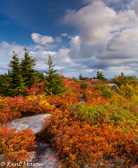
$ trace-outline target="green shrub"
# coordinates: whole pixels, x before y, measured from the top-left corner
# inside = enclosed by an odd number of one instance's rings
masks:
[[[103,92],[103,96],[105,96],[111,98],[113,97],[114,93],[114,91],[110,90],[104,90]]]
[[[94,86],[94,89],[103,91],[108,89],[108,86],[104,84],[105,85],[98,84]]]
[[[88,86],[88,82],[82,82],[80,87],[82,88],[80,89],[86,89]]]
[[[130,127],[134,127],[137,123],[138,125],[138,117],[137,117],[135,112],[136,110],[131,113],[131,105],[125,104],[122,106],[120,106],[118,102],[111,104],[107,104],[94,107],[95,106],[88,106],[84,104],[80,104],[72,105],[70,107],[71,110],[74,110],[76,115],[80,116],[80,120],[87,120],[89,124],[95,124],[99,121],[97,120],[100,119],[104,121],[105,122],[109,121],[109,120],[113,122],[115,124],[113,125],[118,125],[122,122],[124,122],[124,125],[129,125]]]
[[[121,85],[120,90],[120,94],[127,98],[130,98],[135,95],[135,92],[133,86],[131,85],[126,84],[125,86],[123,85]]]
[[[101,90],[103,92],[103,96],[105,96],[111,98],[112,98],[115,93],[114,91],[109,88],[109,86],[105,85],[97,84],[97,86],[96,84],[94,88],[97,90]]]

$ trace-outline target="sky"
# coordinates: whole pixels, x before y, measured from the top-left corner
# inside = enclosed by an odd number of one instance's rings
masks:
[[[0,74],[7,73],[8,71],[8,65],[15,50],[20,60],[24,57],[24,47],[27,47],[30,56],[32,56],[37,60],[36,63],[35,69],[47,71],[48,67],[47,62],[49,53],[52,57],[53,61],[56,65],[55,68],[59,74],[62,70],[65,77],[74,77],[78,78],[80,73],[85,77],[95,77],[97,70],[102,71],[105,77],[109,79],[116,75],[120,75],[122,71],[126,75],[136,75],[138,78],[138,0],[63,0],[0,0]]]

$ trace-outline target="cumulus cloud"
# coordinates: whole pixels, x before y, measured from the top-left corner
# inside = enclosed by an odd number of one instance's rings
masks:
[[[21,59],[24,52],[24,46],[18,45],[15,43],[9,44],[8,42],[4,41],[2,43],[1,41],[0,48],[0,59],[9,60],[10,60],[10,59],[13,55],[13,51],[16,51],[14,52],[19,54],[18,55]]]
[[[137,54],[138,42],[138,18],[136,14],[137,8],[138,0],[134,0],[134,6],[132,7],[132,1],[127,1],[124,8],[117,10],[110,5],[114,3],[118,4],[122,2],[119,0],[110,1],[108,0],[91,0],[86,4],[88,5],[83,7],[77,11],[73,10],[67,10],[67,11],[61,22],[66,25],[74,27],[79,31],[79,36],[72,37],[69,43],[71,48],[68,48],[68,55],[79,67],[86,66],[85,69],[88,71],[94,72],[95,69],[102,69],[106,74],[111,77],[109,71],[113,72],[112,68],[113,66],[117,75],[123,71],[127,74],[137,74],[138,69],[137,66],[138,58]],[[66,50],[65,48],[62,50]]]
[[[33,41],[36,43],[44,45],[45,44],[54,42],[54,40],[52,36],[47,36],[41,35],[38,33],[32,33],[31,36]]]
[[[80,38],[79,36],[76,36],[72,38],[70,42],[70,48],[71,46],[69,53],[69,55],[74,56],[71,58],[75,58],[79,59],[80,57],[80,47],[81,43]]]
[[[75,26],[80,32],[80,37],[84,43],[85,42],[87,44],[95,44],[99,43],[104,42],[110,38],[110,36],[111,32],[119,30],[124,27],[131,27],[135,25],[136,21],[138,21],[138,19],[135,15],[135,13],[133,10],[121,11],[117,13],[115,10],[110,7],[106,6],[105,3],[100,0],[96,0],[98,1],[92,1],[92,3],[84,7],[77,11],[73,10],[68,10],[62,21],[62,24],[66,24],[68,25]]]
[[[48,55],[54,56],[56,53],[57,52],[49,51],[30,51],[30,54],[34,56],[37,60],[37,61],[41,61],[44,62],[48,60]]]
[[[123,2],[120,0],[116,0],[112,1],[106,0],[89,0],[89,3],[85,6],[76,11],[74,10],[68,10],[65,15],[62,19],[62,24],[71,26],[76,28],[78,34],[71,37],[66,33],[62,33],[61,36],[69,38],[69,47],[59,47],[53,50],[61,41],[61,37],[44,36],[37,33],[32,33],[31,37],[36,44],[34,45],[28,46],[31,55],[33,55],[37,60],[36,69],[45,70],[49,67],[44,63],[47,61],[49,53],[52,56],[53,60],[57,65],[56,67],[59,73],[62,69],[65,76],[73,76],[78,77],[80,72],[84,76],[94,77],[97,69],[101,69],[108,79],[116,75],[120,75],[122,71],[126,75],[138,75],[138,58],[137,54],[138,42],[138,0],[135,0],[131,3],[131,0],[128,0],[130,3],[125,5],[131,6],[130,4],[134,5],[133,8],[125,8],[117,10],[110,4],[115,3],[117,4]],[[16,44],[10,44],[6,42],[2,42],[0,45],[0,55],[8,59],[12,56],[12,52],[13,50],[18,53],[22,53],[24,47]]]
[[[18,54],[18,58],[21,60],[22,57],[23,59],[24,51],[24,46],[18,45],[15,43],[13,43],[11,44],[5,41],[4,41],[0,43],[0,73],[7,73],[8,66],[7,66],[11,60],[11,58],[13,55],[13,51]]]
[[[71,62],[70,56],[69,55],[69,51],[71,51],[67,48],[60,48],[57,53],[56,56],[56,60],[64,62]]]
[[[118,50],[127,46],[130,47],[138,45],[138,29],[136,28],[129,28],[131,29],[127,29],[121,32],[115,33],[112,39],[110,40],[112,41],[109,41],[108,49],[113,50]],[[134,49],[133,51],[135,51]]]
[[[21,60],[24,56],[24,46],[19,45],[15,43],[13,43],[11,44],[5,41],[3,41],[2,43],[1,41],[0,48],[0,61],[1,59],[0,66],[0,73],[6,73],[8,69],[8,66],[7,66],[11,60],[11,58],[13,55],[13,51],[16,51],[14,52],[18,54],[17,55],[20,60],[21,62]],[[57,53],[58,52],[54,52],[50,50],[46,50],[45,46],[38,45],[34,46],[30,45],[31,46],[27,46],[28,52],[29,50],[29,55],[31,55],[35,58],[36,58],[37,62],[36,60],[36,66],[35,68],[39,70],[45,70],[47,67],[45,63],[48,59],[48,55],[51,55],[54,59],[54,57]]]

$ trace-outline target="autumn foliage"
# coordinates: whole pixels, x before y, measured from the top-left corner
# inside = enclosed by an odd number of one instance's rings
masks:
[[[16,130],[8,130],[8,128],[4,125],[0,127],[0,154],[3,154],[4,156],[4,160],[2,161],[8,162],[19,163],[19,162],[23,163],[28,159],[30,158],[31,154],[27,152],[31,152],[33,150],[35,143],[35,138],[34,134],[31,130],[27,129],[22,131],[16,132]]]
[[[106,85],[106,82],[96,81],[86,81],[88,86],[82,86],[82,81],[74,81],[67,78],[62,78],[66,88],[64,92],[57,95],[52,94],[48,95],[43,92],[43,82],[39,87],[36,79],[30,89],[26,89],[26,97],[0,97],[0,120],[1,124],[5,123],[17,118],[25,116],[34,115],[42,113],[51,113],[51,116],[48,122],[43,122],[43,129],[37,136],[42,139],[51,143],[59,158],[62,164],[62,167],[79,168],[89,167],[88,168],[114,165],[115,168],[120,166],[125,167],[137,166],[138,162],[138,95],[137,86],[129,83],[130,84],[120,85],[120,90],[115,90]],[[0,154],[4,154],[5,160],[16,161],[24,161],[31,156],[28,152],[32,150],[35,143],[35,137],[31,130],[27,129],[23,131],[17,132],[14,130],[9,130],[4,126],[1,125],[0,130]],[[81,104],[79,102],[83,95],[86,102]]]
[[[128,167],[132,165],[137,165],[138,161],[138,145],[137,141],[138,133],[138,104],[137,102],[138,98],[136,94],[132,95],[130,100],[128,99],[121,94],[114,90],[104,85],[101,86],[91,85],[83,90],[85,97],[86,101],[84,104],[80,104],[72,103],[72,105],[68,106],[64,109],[60,108],[54,111],[53,114],[48,122],[44,123],[44,128],[42,134],[42,138],[46,139],[48,136],[50,142],[52,142],[54,149],[57,151],[58,155],[62,161],[62,167],[70,167],[79,168],[87,166],[88,167],[100,167],[101,164],[106,165],[110,165]],[[75,92],[77,93],[77,87]]]
[[[125,121],[120,121],[118,124],[115,118],[111,120],[108,116],[104,117],[103,110],[98,109],[93,112],[94,109],[91,108],[93,115],[88,114],[91,112],[89,108],[89,113],[84,114],[86,111],[86,106],[82,111],[82,105],[79,111],[78,107],[70,107],[72,108],[64,111],[64,112],[57,110],[45,126],[45,128],[43,136],[49,135],[48,137],[52,136],[51,142],[53,143],[53,147],[58,151],[59,156],[62,160],[65,167],[83,167],[88,164],[90,167],[94,164],[99,164],[99,159],[104,159],[108,163],[112,162],[113,158],[117,165],[118,163],[117,159],[120,157],[123,161],[123,164],[126,165],[132,164],[136,164],[135,160],[137,156],[138,152],[138,148],[136,140],[137,135],[138,135],[136,131],[133,131],[134,127],[136,130],[136,126],[135,124],[128,127],[126,126],[122,129]],[[125,129],[130,129],[126,132]]]

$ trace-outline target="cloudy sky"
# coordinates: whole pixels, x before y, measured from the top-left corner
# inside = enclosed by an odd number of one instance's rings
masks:
[[[51,55],[56,66],[55,68],[60,72],[63,70],[63,75],[71,77],[78,77],[80,73],[84,76],[93,77],[95,76],[97,70],[102,71],[106,78],[110,78],[120,74],[122,71],[126,75],[134,75],[138,76],[138,0],[63,0],[5,0],[0,0],[0,73],[7,73],[8,68],[7,66],[10,61],[14,50],[17,54],[21,61],[24,55],[24,47],[26,46],[31,55],[35,57],[37,61],[35,68],[38,70],[47,70],[47,64],[46,64],[49,54]]]

